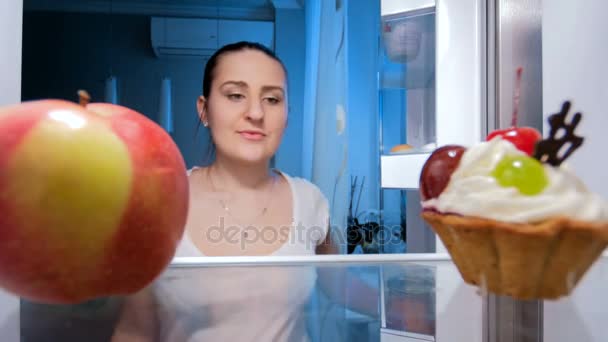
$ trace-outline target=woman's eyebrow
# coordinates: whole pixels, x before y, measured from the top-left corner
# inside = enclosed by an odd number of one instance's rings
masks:
[[[262,89],[264,91],[268,91],[277,90],[281,92],[282,93],[284,93],[284,88],[280,86],[268,85],[267,86],[263,86]]]
[[[224,81],[226,82],[222,83],[220,87],[222,87],[226,85],[235,85],[241,87],[248,87],[247,83],[243,81],[240,81],[230,80],[228,81]]]
[[[233,85],[244,88],[248,88],[248,84],[243,81],[230,80],[223,82],[220,86],[220,88],[225,86],[228,85]],[[284,87],[276,85],[264,85],[266,86],[262,86],[262,91],[266,92],[275,90],[279,91],[283,94],[285,93],[284,88]]]

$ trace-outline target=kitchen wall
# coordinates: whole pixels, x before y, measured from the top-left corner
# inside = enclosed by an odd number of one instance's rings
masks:
[[[0,82],[0,106],[18,103],[20,101],[21,67],[21,36],[22,10],[23,4],[22,0],[4,0],[0,2],[0,74],[2,78],[2,82]],[[19,332],[20,328],[19,317],[19,299],[1,290],[0,291],[0,336],[2,341],[19,341]]]
[[[359,180],[365,175],[365,183],[359,206],[359,212],[379,209],[378,166],[379,161],[378,108],[377,74],[379,62],[378,34],[380,17],[380,1],[348,1],[347,30],[347,48],[348,112],[347,119],[348,125],[349,171],[352,176],[359,176]],[[397,108],[401,108],[403,104],[397,104]]]
[[[284,63],[288,71],[288,79],[289,109],[288,124],[280,147],[276,155],[275,166],[290,175],[303,177],[302,159],[304,99],[304,78],[306,38],[304,33],[305,29],[305,16],[304,9],[276,9],[275,14],[275,49],[278,56]]]
[[[23,100],[53,97],[76,101],[76,90],[88,89],[93,101],[104,101],[104,80],[113,73],[118,79],[118,92],[119,104],[132,108],[157,121],[161,78],[168,75],[172,80],[172,95],[174,115],[174,131],[172,135],[190,166],[201,162],[207,147],[208,135],[203,128],[196,136],[197,120],[195,102],[202,89],[202,76],[206,60],[196,57],[155,58],[151,47],[149,16],[119,15],[49,12],[26,12],[24,16],[23,49]]]

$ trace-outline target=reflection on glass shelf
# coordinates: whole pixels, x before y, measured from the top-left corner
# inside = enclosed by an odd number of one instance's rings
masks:
[[[382,258],[378,255],[341,256],[234,258],[195,258],[173,264],[148,289],[129,297],[103,298],[77,305],[50,305],[21,301],[21,333],[23,341],[33,342],[54,340],[69,341],[110,341],[117,331],[127,328],[132,332],[140,329],[134,321],[125,321],[125,311],[137,312],[150,319],[158,338],[165,342],[227,341],[381,341],[381,331],[385,329],[433,337],[435,333],[436,290],[437,266],[453,274],[453,265],[442,256],[431,256],[410,262],[400,256],[393,258]],[[461,279],[450,279],[445,289],[462,286]],[[474,293],[466,286],[469,295]]]
[[[384,268],[384,277],[383,277],[385,293],[384,298],[384,303],[387,313],[405,313],[392,316],[387,316],[385,327],[393,331],[399,331],[408,332],[431,337],[435,336],[435,267],[424,265],[417,265],[413,264],[404,267],[399,265],[389,265]]]
[[[293,257],[237,257],[185,258],[174,263],[151,286],[153,296],[159,305],[146,306],[144,301],[131,306],[143,313],[154,313],[156,317],[152,326],[161,331],[171,326],[180,326],[184,334],[179,338],[159,340],[165,342],[195,342],[197,336],[210,335],[210,341],[378,341],[382,342],[463,341],[484,341],[482,306],[486,298],[475,288],[464,283],[458,271],[446,255],[427,254],[403,255],[348,255]],[[513,336],[513,341],[527,341],[526,336],[544,336],[546,342],[601,342],[608,336],[605,287],[608,280],[608,257],[604,256],[595,263],[570,296],[557,300],[544,302],[542,332],[532,331],[521,317],[501,316],[500,324],[489,322],[485,334],[492,336]],[[21,300],[20,317],[21,341],[34,342],[50,341],[81,342],[110,341],[127,303],[137,296],[104,298],[76,305],[45,305]],[[284,307],[299,317],[300,325],[284,325],[280,330],[281,338],[268,335],[274,322],[291,320],[282,310],[272,312],[276,307]],[[212,333],[221,332],[229,339],[213,339]],[[0,322],[4,326],[15,323],[8,319]],[[225,329],[223,324],[229,321],[234,323]],[[495,331],[496,326],[510,331]],[[214,305],[199,305],[203,302]]]

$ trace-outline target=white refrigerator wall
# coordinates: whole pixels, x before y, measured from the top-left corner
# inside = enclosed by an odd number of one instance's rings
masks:
[[[481,140],[482,95],[482,65],[484,52],[482,41],[483,24],[485,9],[483,0],[436,0],[436,133],[437,145],[456,144],[471,146]],[[467,341],[474,342],[482,340],[482,297],[477,295],[474,288],[463,284],[461,278],[454,268],[439,267],[437,277],[438,290],[436,300],[437,314],[436,341]],[[441,253],[446,251],[441,241],[437,238],[436,251]],[[450,308],[460,307],[460,315]]]
[[[21,64],[22,24],[23,4],[23,0],[1,0],[0,6],[0,106],[17,103],[21,101]],[[18,299],[0,290],[0,340],[4,342],[19,342],[19,303]]]
[[[582,111],[583,118],[576,131],[585,138],[584,144],[566,161],[591,189],[608,199],[608,183],[606,179],[608,168],[605,157],[608,144],[608,23],[605,16],[608,11],[608,2],[604,0],[581,0],[575,1],[561,0],[543,1],[543,111],[545,117],[560,110],[563,101],[567,99],[572,101],[572,111]],[[545,134],[549,133],[545,121]]]
[[[462,0],[458,1],[444,0],[437,0],[436,5],[436,132],[437,147],[449,144],[457,144],[469,146],[481,141],[482,93],[482,66],[484,51],[482,41],[483,21],[485,14],[484,2],[480,0]],[[438,238],[435,250],[439,253],[446,252],[445,248]]]
[[[566,161],[582,179],[590,189],[608,199],[608,183],[605,178],[608,173],[608,162],[605,157],[608,143],[608,22],[605,17],[608,12],[608,0],[552,0],[543,2],[543,112],[545,117],[559,110],[563,101],[567,99],[572,101],[572,111],[582,111],[583,118],[577,129],[577,133],[585,138],[584,144]],[[571,297],[554,303],[546,303],[544,311],[544,340],[553,342],[580,341],[604,341],[608,335],[608,326],[605,319],[608,308],[608,296],[605,292],[608,270],[606,266],[597,264],[583,279],[584,284],[576,289]],[[548,134],[548,127],[544,126],[544,133]]]

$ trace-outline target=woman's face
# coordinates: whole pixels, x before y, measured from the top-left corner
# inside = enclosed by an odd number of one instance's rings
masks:
[[[285,75],[282,67],[279,63],[262,52],[254,50],[243,50],[225,54],[220,57],[214,71],[209,98],[199,97],[198,106],[202,121],[208,124],[216,147],[216,155],[248,163],[267,162],[274,155],[280,144],[287,120],[287,95]]]

